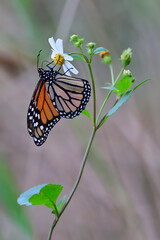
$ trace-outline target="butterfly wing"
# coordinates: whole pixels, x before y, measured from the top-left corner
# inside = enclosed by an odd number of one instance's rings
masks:
[[[40,79],[36,87],[34,92],[28,109],[27,120],[28,131],[31,136],[32,136],[35,143],[38,146],[42,145],[46,140],[49,132],[60,119],[60,116],[58,112],[53,105],[51,100],[46,90],[45,80],[41,79]]]
[[[68,76],[64,74],[56,73],[55,77],[53,82],[47,81],[46,85],[47,91],[53,104],[58,112],[59,112],[60,116],[66,118],[73,118],[79,115],[85,108],[87,103],[88,103],[91,93],[91,88],[89,82],[86,80],[78,78]]]

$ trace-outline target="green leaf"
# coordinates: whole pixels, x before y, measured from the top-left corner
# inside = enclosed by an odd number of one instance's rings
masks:
[[[107,116],[111,116],[112,115],[121,107],[123,103],[127,102],[131,96],[133,92],[133,90],[129,90],[131,91],[126,92],[121,98],[115,105],[115,106],[108,111]]]
[[[61,200],[58,202],[57,207],[58,213],[64,204],[66,198],[66,194],[65,196],[63,196]],[[54,211],[54,210],[53,209],[53,211]]]
[[[131,90],[126,92],[120,99],[108,112],[102,119],[99,124],[97,128],[101,127],[108,118],[110,116],[114,114],[123,104],[124,103],[128,101],[134,91],[140,86],[151,79],[148,79],[144,80],[144,81],[140,83]]]
[[[107,86],[109,87],[101,87],[101,88],[109,90],[118,90],[116,88],[112,86]]]
[[[116,87],[119,91],[121,95],[122,94],[128,90],[130,87],[131,89],[132,83],[132,79],[134,78],[129,76],[125,76],[121,79],[120,79],[118,83],[117,82]]]
[[[124,103],[128,101],[134,91],[140,86],[146,82],[150,80],[151,79],[147,79],[145,80],[136,86],[131,90],[126,92],[121,98],[115,105],[115,106],[108,111],[107,116],[110,116],[114,114],[123,104]]]
[[[84,109],[82,112],[82,114],[86,115],[91,121],[94,127],[94,122],[92,117],[90,113],[89,114],[88,110]]]
[[[111,86],[112,86],[112,83],[107,82],[104,84]]]
[[[104,51],[106,51],[106,49],[102,47],[100,47],[96,48],[93,52],[93,55],[98,54]]]
[[[81,60],[85,61],[85,60],[82,56],[78,55],[72,55],[73,59],[76,60]]]
[[[28,190],[21,194],[17,200],[18,204],[21,205],[25,205],[27,206],[32,205],[30,201],[29,203],[29,199],[35,194],[39,194],[40,190],[45,186],[48,184],[41,184],[43,185],[39,185],[32,188]]]
[[[34,205],[44,205],[52,209],[56,212],[57,212],[56,202],[63,188],[61,185],[51,184],[44,184],[36,186],[21,194],[17,201],[21,205],[27,205],[25,206]]]
[[[49,207],[50,208],[54,208],[53,203],[56,203],[56,201],[61,192],[63,188],[61,185],[52,184],[48,184],[41,188],[41,189],[39,193],[40,194],[34,194],[29,200],[29,202],[33,205],[41,205],[43,204]]]
[[[140,86],[146,82],[151,80],[152,79],[147,79],[143,81],[137,85],[133,88],[133,92],[135,90]]]

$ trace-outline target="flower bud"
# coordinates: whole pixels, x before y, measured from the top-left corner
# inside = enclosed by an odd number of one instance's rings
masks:
[[[89,49],[93,49],[95,47],[96,43],[92,42],[91,42],[87,44],[87,46]]]
[[[109,64],[113,63],[112,62],[112,56],[111,58],[109,50],[105,50],[107,51],[104,51],[100,53],[99,54],[99,55],[102,59],[102,63]]]
[[[83,44],[84,40],[84,38],[81,38],[77,40],[74,44],[74,46],[78,48]]]
[[[74,43],[78,41],[79,39],[78,40],[78,35],[77,35],[73,34],[75,35],[70,36],[70,41],[73,41]]]
[[[102,63],[109,64],[113,63],[112,62],[112,57],[110,56],[106,56],[102,59]]]
[[[87,45],[87,53],[90,55],[92,55],[93,51],[94,46],[95,48],[96,43],[92,42],[88,43],[87,43],[86,47]]]
[[[127,48],[129,49],[124,50],[122,54],[121,55],[121,61],[123,66],[125,67],[130,64],[130,63],[132,59],[132,52],[131,48]]]

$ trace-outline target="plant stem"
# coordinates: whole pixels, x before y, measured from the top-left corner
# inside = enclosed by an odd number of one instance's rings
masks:
[[[96,95],[95,84],[92,70],[91,65],[88,61],[88,66],[90,73],[92,83],[93,97],[93,112],[94,116],[93,117],[94,122],[96,125]]]
[[[114,85],[115,87],[115,85],[119,79],[123,72],[125,68],[126,67],[122,67],[122,68],[117,77],[115,81]]]
[[[79,52],[74,52],[67,54],[70,55],[76,55],[74,54],[79,55],[83,56],[85,61],[88,62],[89,62],[88,58],[86,56],[83,52],[83,51]]]
[[[112,86],[114,86],[114,78],[112,64],[109,64],[110,72],[111,74]]]
[[[55,227],[58,221],[57,217],[55,217],[54,221],[51,227],[50,228],[48,236],[48,240],[51,240],[53,229],[53,225]]]
[[[79,173],[77,179],[73,188],[67,200],[63,206],[59,213],[59,218],[55,217],[54,221],[50,229],[48,236],[48,240],[51,240],[52,235],[53,231],[53,229],[54,229],[62,214],[68,205],[72,198],[78,186],[82,176],[84,169],[87,159],[89,152],[91,148],[94,137],[96,132],[96,128],[93,128],[90,139],[87,146],[83,159]]]
[[[105,105],[109,98],[112,92],[112,90],[110,90],[102,105],[97,117],[96,124],[97,125],[101,114]]]
[[[97,117],[96,121],[96,125],[97,125],[100,117],[105,105],[108,100],[110,96],[113,91],[114,90],[110,90],[103,103]],[[115,81],[114,82],[113,71],[111,66],[110,64],[110,68],[112,83],[113,88],[117,82],[122,74],[125,68],[125,67],[122,68],[117,77]]]

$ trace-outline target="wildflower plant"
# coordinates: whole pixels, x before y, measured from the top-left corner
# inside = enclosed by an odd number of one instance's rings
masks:
[[[112,66],[112,57],[109,50],[102,47],[95,48],[96,43],[92,42],[87,43],[84,47],[84,38],[79,38],[78,35],[71,35],[70,40],[74,46],[77,50],[73,52],[68,54],[64,53],[63,48],[63,40],[59,39],[58,38],[56,42],[52,37],[48,40],[51,46],[52,50],[51,58],[57,65],[62,66],[65,74],[71,75],[71,72],[76,75],[79,71],[69,62],[75,60],[80,60],[84,61],[87,65],[89,70],[91,83],[92,87],[93,103],[93,116],[86,108],[82,113],[87,116],[90,120],[92,125],[92,130],[91,134],[82,162],[78,176],[74,186],[67,198],[65,195],[57,203],[57,200],[62,191],[63,186],[54,184],[45,184],[36,186],[21,194],[18,200],[18,204],[27,206],[32,205],[44,205],[51,209],[54,216],[54,220],[49,232],[48,236],[48,240],[50,240],[52,236],[53,230],[60,219],[63,213],[70,202],[80,182],[85,165],[95,136],[98,129],[102,127],[109,117],[115,113],[125,102],[127,102],[135,90],[141,85],[148,81],[149,79],[145,80],[133,87],[133,83],[135,82],[135,79],[130,71],[125,68],[131,63],[132,59],[132,50],[129,48],[123,51],[121,55],[120,60],[122,67],[119,73],[115,79]],[[104,100],[99,110],[97,109],[96,98],[96,93],[95,82],[92,70],[92,63],[93,57],[98,54],[103,64],[109,67],[111,77],[111,81],[105,83],[101,90],[105,90],[106,92]],[[115,97],[115,101],[113,105],[109,111],[102,115],[105,109],[105,107],[112,93]]]

